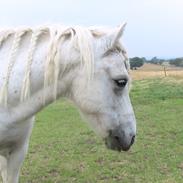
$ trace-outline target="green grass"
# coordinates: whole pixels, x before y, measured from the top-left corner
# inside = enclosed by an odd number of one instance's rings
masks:
[[[120,153],[105,149],[104,143],[90,129],[81,119],[77,110],[71,103],[65,100],[61,101],[49,106],[45,110],[38,114],[31,139],[29,151],[23,166],[20,179],[20,182],[39,183],[58,183],[62,182],[93,183],[97,182],[102,183],[120,182],[127,183],[182,183],[183,177],[183,84],[176,84],[176,82],[171,82],[167,79],[155,79],[135,81],[131,93],[132,101],[137,119],[138,134],[136,142],[129,152],[124,152]]]

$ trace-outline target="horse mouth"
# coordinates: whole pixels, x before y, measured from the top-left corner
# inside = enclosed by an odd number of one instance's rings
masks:
[[[131,145],[132,144],[121,143],[121,141],[119,141],[119,139],[115,137],[114,138],[108,137],[106,138],[105,139],[105,144],[108,149],[120,152],[123,151],[128,151],[130,149]]]

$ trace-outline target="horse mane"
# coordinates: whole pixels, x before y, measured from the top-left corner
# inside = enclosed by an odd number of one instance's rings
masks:
[[[65,38],[69,36],[72,43],[75,48],[79,51],[80,55],[81,66],[83,67],[88,81],[92,78],[94,70],[94,52],[92,44],[92,36],[97,38],[103,36],[107,33],[107,30],[102,29],[93,27],[91,28],[87,28],[79,26],[70,27],[66,26],[43,26],[41,27],[33,28],[29,28],[5,29],[0,32],[0,50],[6,40],[11,36],[13,36],[13,41],[8,59],[8,67],[4,82],[0,90],[0,103],[7,107],[8,92],[8,88],[10,76],[14,65],[16,61],[16,56],[23,37],[26,33],[31,33],[31,37],[27,54],[25,72],[22,85],[21,92],[20,100],[24,101],[29,98],[30,94],[30,87],[31,66],[33,61],[34,55],[39,39],[43,34],[48,33],[49,35],[49,42],[46,58],[44,72],[44,88],[45,88],[52,84],[54,85],[54,100],[57,96],[57,92],[58,78],[60,73],[59,60],[60,59],[58,47],[65,41]],[[45,92],[44,97],[45,99]]]
[[[8,89],[9,81],[12,69],[16,61],[16,56],[23,37],[26,33],[31,33],[31,38],[26,60],[26,64],[25,73],[23,80],[20,99],[23,101],[27,99],[30,95],[30,81],[31,67],[33,60],[34,55],[40,36],[45,33],[49,33],[49,43],[47,52],[46,57],[44,73],[44,88],[45,88],[54,82],[54,96],[56,100],[57,94],[57,89],[58,79],[60,71],[59,65],[59,53],[58,48],[59,44],[65,40],[65,36],[70,36],[74,47],[76,47],[80,54],[81,65],[83,66],[87,74],[88,81],[91,79],[94,68],[94,58],[92,44],[92,32],[88,29],[83,27],[77,26],[73,27],[59,26],[44,26],[42,27],[34,28],[30,28],[6,29],[0,32],[0,50],[3,44],[10,36],[14,36],[13,41],[8,59],[8,67],[4,82],[0,90],[0,103],[7,107]]]

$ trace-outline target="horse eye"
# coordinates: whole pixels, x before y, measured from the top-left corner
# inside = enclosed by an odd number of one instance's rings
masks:
[[[120,88],[124,88],[125,87],[127,83],[127,79],[117,79],[119,80],[114,80],[115,84]]]

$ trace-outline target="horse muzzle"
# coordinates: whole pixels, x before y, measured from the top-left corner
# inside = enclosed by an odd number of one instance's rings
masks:
[[[110,130],[109,132],[109,136],[105,138],[105,143],[107,147],[107,148],[118,151],[128,151],[133,144],[135,140],[135,133],[125,133],[125,132],[119,125],[119,127],[113,130]]]

